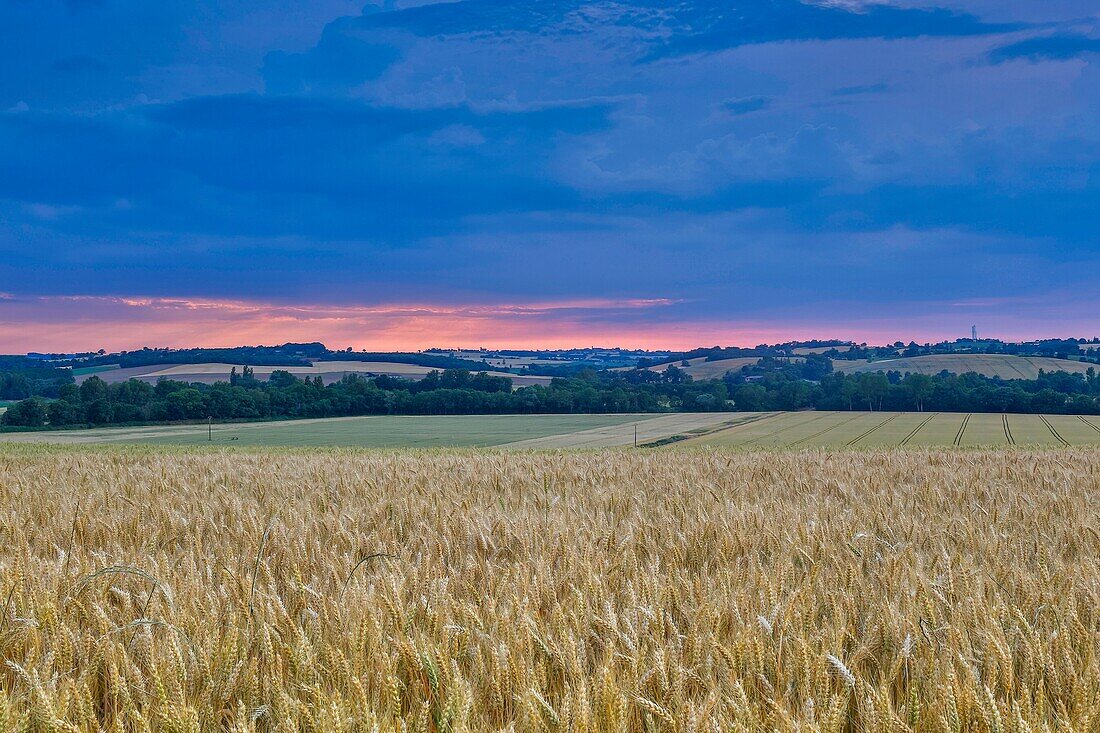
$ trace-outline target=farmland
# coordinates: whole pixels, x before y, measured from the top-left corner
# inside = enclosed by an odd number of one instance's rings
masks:
[[[720,379],[727,373],[731,371],[739,371],[742,367],[756,365],[761,357],[740,357],[708,361],[706,357],[694,357],[687,360],[688,366],[683,366],[681,362],[666,363],[647,367],[648,371],[662,372],[673,366],[679,368],[686,374],[697,380]],[[792,361],[801,361],[796,356]]]
[[[227,363],[199,363],[195,364],[156,364],[148,366],[121,368],[104,368],[96,367],[74,371],[74,377],[80,382],[94,374],[110,384],[133,379],[154,383],[161,378],[190,383],[194,382],[209,383],[229,381],[232,369],[243,372],[244,366]],[[300,378],[314,378],[320,376],[326,384],[338,381],[348,374],[385,375],[417,380],[438,369],[419,365],[394,362],[348,361],[318,361],[309,366],[250,366],[256,378],[266,381],[275,370],[286,371]],[[551,378],[540,376],[518,375],[489,370],[487,364],[487,370],[490,375],[511,378],[515,388],[537,384],[547,385]]]
[[[806,412],[774,413],[763,418],[685,441],[684,446],[755,448],[790,448],[839,447],[872,448],[911,446],[930,447],[997,447],[1020,446],[1059,447],[1070,445],[1100,446],[1100,417],[1092,416],[891,412]]]
[[[1089,368],[1097,365],[1072,360],[1043,357],[1027,357],[1007,355],[967,354],[943,354],[878,360],[874,362],[834,360],[833,365],[835,371],[849,374],[880,371],[893,371],[933,375],[945,370],[955,374],[974,372],[989,377],[1032,380],[1037,378],[1040,370],[1048,372],[1057,371],[1085,374]]]
[[[41,731],[607,731],[1088,731],[1099,718],[1100,652],[1097,639],[1100,539],[1094,507],[1100,467],[1094,450],[673,451],[517,452],[474,450],[393,451],[20,446],[0,450],[0,624],[0,719],[4,730]]]
[[[229,446],[341,446],[378,448],[393,447],[489,446],[506,445],[519,448],[559,447],[568,448],[623,446],[633,444],[636,424],[640,442],[660,440],[685,432],[714,428],[750,417],[747,413],[691,413],[664,415],[646,414],[586,415],[391,416],[337,418],[216,425],[209,434],[206,425],[158,426],[6,434],[3,439],[20,442],[92,443],[131,443],[205,445],[209,442]]]
[[[841,353],[849,351],[852,346],[845,344],[837,346],[798,347],[791,350],[794,355],[804,356],[814,354],[822,354],[834,350]]]
[[[98,366],[82,367],[73,367],[72,372],[74,378],[81,377],[86,377],[94,374],[98,374],[102,375],[105,372],[112,371],[120,368],[120,365],[96,365]]]
[[[206,425],[168,425],[0,434],[2,441],[74,444],[97,443],[138,443],[159,445],[286,446],[336,446],[368,448],[498,446],[513,449],[587,449],[634,445],[635,434],[639,445],[662,444],[746,449],[832,447],[873,448],[910,446],[931,447],[979,447],[1100,445],[1100,416],[939,413],[801,411],[765,413],[709,413],[574,415],[378,416],[216,424],[209,432]]]

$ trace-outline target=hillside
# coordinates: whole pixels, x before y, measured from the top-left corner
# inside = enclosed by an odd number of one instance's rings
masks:
[[[879,360],[874,362],[833,360],[834,371],[848,374],[881,371],[896,371],[904,373],[937,374],[944,370],[957,374],[975,372],[988,377],[999,377],[1003,379],[1037,379],[1040,369],[1047,372],[1058,371],[1084,374],[1092,364],[1070,360],[1045,357],[1027,357],[1007,355],[963,354],[942,354]]]
[[[759,357],[741,357],[707,362],[707,357],[695,357],[686,360],[689,366],[684,366],[682,361],[659,364],[644,368],[648,371],[661,373],[674,366],[690,376],[696,380],[722,378],[728,371],[741,369],[743,366],[755,364],[759,361]],[[630,371],[630,368],[618,368],[610,371]]]
[[[680,362],[668,363],[656,365],[646,368],[650,371],[663,372],[671,366],[675,366],[696,380],[720,379],[731,371],[737,371],[746,366],[752,366],[758,363],[761,357],[751,356],[708,361],[706,357],[697,357],[687,360],[690,366],[682,366]],[[793,361],[803,361],[799,357],[794,357]]]
[[[286,371],[300,378],[321,376],[326,384],[338,381],[348,374],[354,373],[373,376],[385,375],[417,380],[434,371],[442,371],[434,367],[395,362],[339,361],[316,361],[310,366],[257,365],[252,368],[257,379],[267,380],[275,369]],[[235,365],[239,374],[243,371],[243,366],[226,363],[198,363],[194,364],[163,364],[115,369],[99,372],[95,375],[109,383],[123,382],[132,378],[153,383],[162,378],[185,382],[200,382],[209,384],[228,381]],[[519,375],[485,370],[493,376],[512,378],[514,387],[550,383],[550,377]],[[79,384],[92,374],[74,374],[76,380]]]
[[[849,345],[843,345],[839,346],[798,347],[792,350],[792,354],[803,356],[814,354],[823,354],[834,350],[841,353],[849,351],[852,347]]]

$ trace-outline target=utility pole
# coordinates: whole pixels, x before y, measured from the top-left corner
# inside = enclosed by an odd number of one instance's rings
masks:
[[[637,424],[635,424],[634,427],[634,447],[637,448],[638,446],[637,428]]]
[[[208,415],[208,442],[212,442],[212,416]]]

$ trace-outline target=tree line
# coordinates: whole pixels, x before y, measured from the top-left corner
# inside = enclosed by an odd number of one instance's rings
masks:
[[[1036,380],[1001,380],[972,373],[927,375],[875,372],[848,375],[833,372],[830,359],[812,355],[799,362],[767,357],[720,380],[696,381],[675,365],[662,372],[635,370],[620,372],[585,370],[573,376],[552,379],[548,386],[536,385],[513,390],[511,378],[460,370],[434,371],[418,382],[389,376],[368,377],[352,374],[326,386],[319,377],[300,378],[284,370],[275,370],[268,381],[258,380],[248,366],[227,381],[210,385],[162,379],[154,385],[133,379],[112,385],[95,375],[79,384],[55,384],[56,400],[33,396],[8,407],[0,423],[13,428],[67,427],[207,420],[242,420],[396,414],[415,415],[746,411],[801,410],[864,410],[1100,414],[1100,379],[1093,368],[1083,375],[1060,372],[1041,373]]]
[[[957,375],[944,371],[936,375],[906,374],[896,371],[850,374],[834,373],[829,358],[811,355],[801,362],[764,358],[757,364],[726,375],[723,379],[736,410],[760,411],[801,409],[978,412],[993,413],[1100,414],[1100,378],[1096,369],[1090,366],[1086,374],[1059,372],[1040,372],[1036,380],[1008,380],[971,373]]]
[[[435,371],[416,381],[387,376],[369,378],[352,373],[326,386],[320,376],[300,378],[284,370],[275,370],[267,381],[257,380],[248,366],[241,374],[233,373],[229,381],[210,385],[161,379],[155,385],[134,379],[110,385],[97,376],[61,387],[58,399],[47,401],[35,396],[11,406],[0,419],[4,425],[15,427],[66,427],[204,420],[232,420],[398,414],[417,415],[574,413],[602,413],[727,410],[727,390],[722,382],[699,382],[647,372],[642,378],[612,377],[589,370],[571,378],[554,378],[548,386],[536,385],[513,391],[511,378],[459,370]]]

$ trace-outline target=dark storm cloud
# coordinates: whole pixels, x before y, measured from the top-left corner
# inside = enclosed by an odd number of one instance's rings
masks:
[[[756,95],[752,96],[728,100],[724,104],[725,109],[734,114],[746,114],[764,109],[772,102],[771,98],[763,95]]]
[[[383,108],[352,100],[237,95],[196,99],[87,118],[61,114],[11,113],[0,116],[0,196],[28,202],[62,205],[107,206],[122,198],[132,204],[105,216],[149,228],[227,234],[307,234],[321,237],[412,234],[453,224],[457,217],[519,209],[560,207],[578,201],[575,192],[531,173],[530,164],[552,153],[557,135],[582,135],[606,127],[614,102],[599,100],[564,105],[552,104],[513,109],[472,109],[468,106],[426,110]]]
[[[1026,59],[1031,61],[1050,60],[1067,60],[1089,54],[1100,54],[1100,39],[1074,34],[1059,34],[1055,35],[1030,38],[996,48],[989,54],[992,62],[999,63],[1020,59]]]

